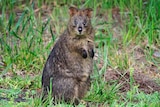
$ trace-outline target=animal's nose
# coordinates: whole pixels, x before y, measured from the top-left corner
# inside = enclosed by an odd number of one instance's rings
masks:
[[[82,27],[78,27],[78,30],[81,34],[82,30]]]

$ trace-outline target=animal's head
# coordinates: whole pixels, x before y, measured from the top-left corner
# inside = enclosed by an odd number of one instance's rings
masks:
[[[69,10],[70,18],[68,26],[70,33],[71,31],[74,35],[79,36],[85,36],[90,33],[91,33],[91,29],[92,29],[91,23],[92,9],[90,8],[82,9],[78,9],[75,7],[70,7]]]

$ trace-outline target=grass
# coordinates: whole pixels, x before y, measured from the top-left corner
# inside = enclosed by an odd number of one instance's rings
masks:
[[[134,84],[133,72],[139,71],[150,75],[149,69],[153,69],[151,74],[160,74],[160,57],[153,57],[154,51],[160,51],[160,15],[159,0],[136,1],[134,0],[102,0],[98,1],[86,0],[85,2],[80,0],[76,1],[72,0],[61,0],[60,2],[57,0],[52,1],[50,0],[41,0],[34,2],[27,0],[23,3],[22,1],[14,0],[0,0],[0,66],[0,97],[8,98],[11,100],[0,100],[0,106],[53,106],[51,97],[47,103],[42,103],[40,95],[36,94],[41,87],[41,76],[44,64],[56,39],[65,29],[69,18],[68,11],[68,7],[72,4],[76,5],[79,7],[90,7],[94,9],[93,14],[92,23],[96,30],[95,41],[97,46],[96,50],[98,54],[97,60],[95,61],[94,72],[92,76],[93,79],[91,89],[83,100],[90,102],[89,105],[94,106],[129,107],[133,106],[138,107],[156,107],[160,106],[160,93],[158,92],[147,94],[139,90],[138,86]],[[120,72],[130,72],[129,82],[131,89],[124,93],[120,93],[120,87],[124,84],[119,84],[115,81],[111,84],[104,80],[106,73],[110,69]],[[119,7],[122,20],[122,26],[120,30],[113,26],[114,22],[112,18],[112,8]],[[135,55],[137,49],[143,50],[142,51],[145,61],[137,62]],[[14,99],[23,97],[27,100],[24,102],[15,102]],[[73,106],[68,104],[68,105],[64,103],[55,105],[59,107],[63,106],[68,107]],[[159,81],[160,81],[157,76],[151,77]],[[78,107],[83,107],[85,106],[82,102]],[[116,28],[116,34],[113,29]],[[120,26],[119,23],[115,26]]]

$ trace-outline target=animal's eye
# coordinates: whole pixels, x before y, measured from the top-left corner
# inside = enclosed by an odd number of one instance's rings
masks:
[[[84,26],[88,25],[86,24],[86,20],[84,20],[83,23]]]
[[[83,22],[84,27],[86,24],[86,22]]]
[[[73,26],[75,27],[77,24],[77,20],[75,18]]]

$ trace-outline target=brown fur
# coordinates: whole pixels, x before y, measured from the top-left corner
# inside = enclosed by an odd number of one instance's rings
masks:
[[[42,84],[44,96],[46,96],[50,86],[50,79],[52,83],[52,95],[54,99],[62,100],[63,99],[67,102],[72,102],[76,104],[78,104],[79,100],[84,97],[87,91],[90,87],[90,74],[92,73],[93,69],[93,62],[94,50],[93,52],[94,44],[93,40],[94,36],[94,32],[91,23],[91,9],[78,9],[74,7],[70,7],[69,11],[70,15],[69,23],[68,24],[67,28],[64,33],[60,36],[58,40],[54,46],[47,60],[43,71],[42,78]],[[83,31],[79,32],[79,31],[79,27],[81,27]]]

